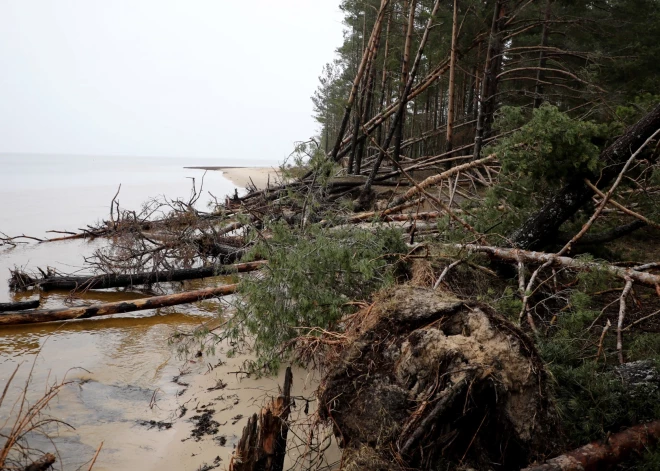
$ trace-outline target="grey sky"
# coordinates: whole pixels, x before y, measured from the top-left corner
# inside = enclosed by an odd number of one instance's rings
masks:
[[[331,60],[342,39],[341,14],[336,0],[0,0],[0,153],[38,153],[237,158],[279,161],[291,151],[294,141],[310,137],[316,130],[310,97],[316,87],[323,64]]]

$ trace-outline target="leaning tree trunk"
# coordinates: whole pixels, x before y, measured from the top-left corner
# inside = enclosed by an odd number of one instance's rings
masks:
[[[530,249],[540,247],[553,241],[561,225],[579,210],[592,197],[593,192],[584,181],[584,174],[576,177],[556,194],[536,213],[529,218],[515,231],[508,237],[513,246],[524,249]],[[628,128],[623,135],[601,153],[600,158],[604,168],[599,175],[587,176],[594,181],[598,181],[597,187],[602,189],[606,186],[619,174],[630,155],[660,128],[660,105],[657,105],[652,111],[634,125]]]
[[[432,11],[425,28],[424,33],[420,42],[416,57],[409,75],[407,84],[400,99],[396,113],[387,134],[385,141],[381,147],[378,156],[368,177],[360,196],[361,204],[368,200],[372,185],[375,179],[383,159],[392,140],[399,123],[403,118],[406,106],[408,102],[409,94],[412,88],[413,84],[429,34],[431,27],[439,6],[441,0],[436,0]]]
[[[381,27],[385,11],[390,0],[382,0],[375,24],[368,44],[366,53],[363,56],[350,92],[348,100],[345,107],[345,112],[340,127],[336,142],[331,154],[330,159],[335,162],[338,158],[338,155],[348,123],[350,117],[353,104],[357,95],[358,88],[375,44],[375,39]]]

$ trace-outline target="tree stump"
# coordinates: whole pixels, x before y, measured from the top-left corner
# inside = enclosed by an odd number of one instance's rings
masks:
[[[260,414],[255,414],[249,419],[232,457],[229,466],[229,471],[283,471],[288,430],[287,420],[290,412],[291,400],[292,372],[289,366],[286,371],[282,394],[273,400],[261,410]]]

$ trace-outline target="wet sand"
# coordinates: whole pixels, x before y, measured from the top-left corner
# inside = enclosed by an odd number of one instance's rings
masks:
[[[265,189],[270,181],[271,186],[275,185],[278,179],[277,174],[277,169],[273,167],[220,167],[185,167],[192,169],[209,170],[222,172],[222,176],[226,178],[239,188],[246,188],[249,184],[253,183],[257,189]]]

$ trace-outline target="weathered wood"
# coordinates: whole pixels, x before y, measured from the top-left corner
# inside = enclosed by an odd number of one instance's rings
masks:
[[[44,290],[100,289],[146,285],[163,282],[171,282],[205,278],[228,274],[249,272],[261,269],[268,262],[264,261],[251,262],[231,265],[219,265],[204,267],[166,271],[148,272],[133,274],[110,274],[91,276],[68,276],[48,275],[41,278],[32,278],[27,275],[23,274],[10,280],[10,288],[17,290],[38,287]],[[0,303],[0,312],[3,307]]]
[[[34,300],[30,301],[21,302],[5,303],[0,303],[0,312],[15,311],[19,311],[38,308],[40,304],[40,300]]]
[[[490,255],[495,258],[513,263],[532,263],[544,264],[551,261],[550,266],[562,267],[579,271],[586,271],[603,270],[624,280],[631,279],[636,282],[653,288],[660,286],[660,275],[639,271],[632,268],[627,268],[601,263],[586,261],[581,260],[549,253],[529,251],[517,249],[489,246],[483,246],[472,244],[457,244],[452,247],[466,250],[470,252],[478,252]]]
[[[604,441],[596,441],[570,452],[552,459],[543,464],[532,466],[521,471],[595,471],[609,468],[623,461],[634,453],[644,451],[647,447],[657,444],[660,440],[660,420],[636,426],[610,436]]]
[[[29,313],[10,313],[0,316],[0,326],[38,323],[80,319],[159,308],[183,304],[193,303],[205,299],[233,294],[238,289],[236,284],[215,287],[168,295],[149,297],[135,300],[60,309],[33,311]]]
[[[259,415],[255,414],[249,419],[229,464],[229,471],[283,471],[288,430],[287,420],[290,412],[291,400],[291,391],[293,376],[289,366],[286,371],[282,394],[261,410]]]
[[[578,175],[548,201],[543,208],[529,218],[515,231],[509,237],[513,246],[525,249],[540,247],[554,239],[560,226],[581,208],[592,197],[592,191],[584,181],[585,175]],[[601,189],[616,178],[632,153],[660,128],[660,105],[657,105],[652,111],[634,125],[628,128],[623,135],[601,153],[600,160],[605,166],[599,175],[590,176],[590,180],[598,182],[596,186]]]
[[[24,471],[44,471],[48,469],[55,463],[56,459],[55,455],[51,454],[52,453],[47,453],[42,457],[26,467]]]

